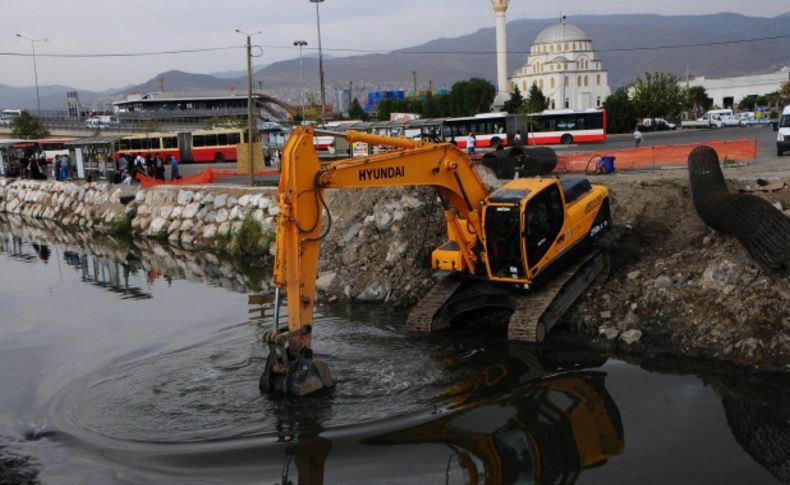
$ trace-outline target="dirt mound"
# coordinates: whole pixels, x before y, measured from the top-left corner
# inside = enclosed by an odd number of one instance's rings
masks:
[[[627,351],[666,351],[677,354],[706,356],[769,369],[790,370],[790,277],[763,273],[736,239],[719,234],[702,224],[692,204],[686,172],[611,175],[594,181],[608,185],[612,193],[614,228],[605,240],[613,259],[608,280],[597,282],[566,316],[564,328],[590,336],[597,345]],[[434,191],[428,188],[328,192],[328,203],[333,215],[333,229],[322,247],[319,289],[327,300],[380,301],[399,307],[412,307],[432,284],[429,253],[446,239],[442,209]],[[753,191],[785,210],[790,207],[790,188],[768,193]],[[758,189],[756,180],[729,182],[732,191]]]

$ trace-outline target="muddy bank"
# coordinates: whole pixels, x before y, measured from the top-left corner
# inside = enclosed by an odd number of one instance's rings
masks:
[[[698,217],[692,204],[686,171],[616,175],[594,180],[611,187],[615,228],[605,240],[613,260],[608,278],[597,282],[570,311],[557,331],[581,334],[600,347],[621,352],[662,352],[719,359],[768,370],[790,371],[790,278],[761,271],[738,241],[707,228]],[[330,192],[328,204],[333,214],[333,229],[322,246],[320,288],[327,300],[377,301],[405,308],[412,307],[433,283],[429,259],[430,251],[444,241],[445,231],[441,207],[431,189],[389,189],[381,190]],[[731,182],[731,190],[746,190],[763,197],[786,212],[790,206],[790,188],[760,193],[755,179],[748,177]]]

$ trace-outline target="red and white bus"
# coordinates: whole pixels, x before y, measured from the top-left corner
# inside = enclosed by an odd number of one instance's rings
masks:
[[[513,138],[518,130],[523,134],[527,132],[527,118],[522,115],[515,115],[504,112],[482,113],[471,117],[445,119],[442,124],[443,135],[446,141],[454,143],[461,148],[465,148],[467,136],[472,132],[476,137],[476,148],[495,148],[499,146],[509,146],[513,144]]]
[[[564,144],[602,142],[606,140],[607,119],[605,110],[590,109],[585,111],[562,110],[548,110],[543,112],[528,115],[529,127],[527,138],[527,143],[531,145],[546,144]]]
[[[124,136],[119,141],[118,157],[121,153],[133,158],[138,154],[145,156],[157,154],[165,160],[172,154],[181,162],[220,162],[237,160],[237,146],[243,138],[246,143],[248,139],[243,129],[233,128],[227,129],[198,130],[191,132],[168,132],[139,134]]]

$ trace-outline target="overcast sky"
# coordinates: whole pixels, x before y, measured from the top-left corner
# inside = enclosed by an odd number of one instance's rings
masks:
[[[32,38],[49,38],[47,43],[36,43],[37,54],[86,54],[151,52],[233,46],[241,46],[245,40],[235,29],[251,32],[264,31],[252,41],[266,46],[262,58],[254,60],[256,65],[297,57],[292,41],[302,39],[317,48],[315,5],[306,0],[136,0],[132,2],[117,0],[26,0],[9,6],[10,0],[4,0],[0,36],[0,53],[31,53],[31,43],[14,35],[18,32]],[[440,37],[457,37],[495,24],[489,0],[327,0],[320,5],[323,48],[360,48],[386,51],[416,45]],[[39,84],[65,84],[83,89],[100,90],[144,82],[161,72],[172,69],[201,73],[246,69],[244,50],[235,49],[206,53],[142,57],[67,59],[38,56]],[[629,0],[571,0],[552,2],[529,0],[511,0],[507,20],[554,18],[565,12],[571,18],[578,14],[651,13],[671,15],[734,12],[752,16],[772,17],[790,10],[790,0],[671,0],[636,2]],[[0,61],[0,85],[33,86],[33,65],[31,57],[1,56]]]

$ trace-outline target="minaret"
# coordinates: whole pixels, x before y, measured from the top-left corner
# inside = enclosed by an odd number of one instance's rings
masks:
[[[496,18],[497,70],[497,94],[494,105],[500,107],[510,98],[507,76],[507,47],[506,24],[506,13],[508,6],[508,0],[491,0],[492,5]]]

